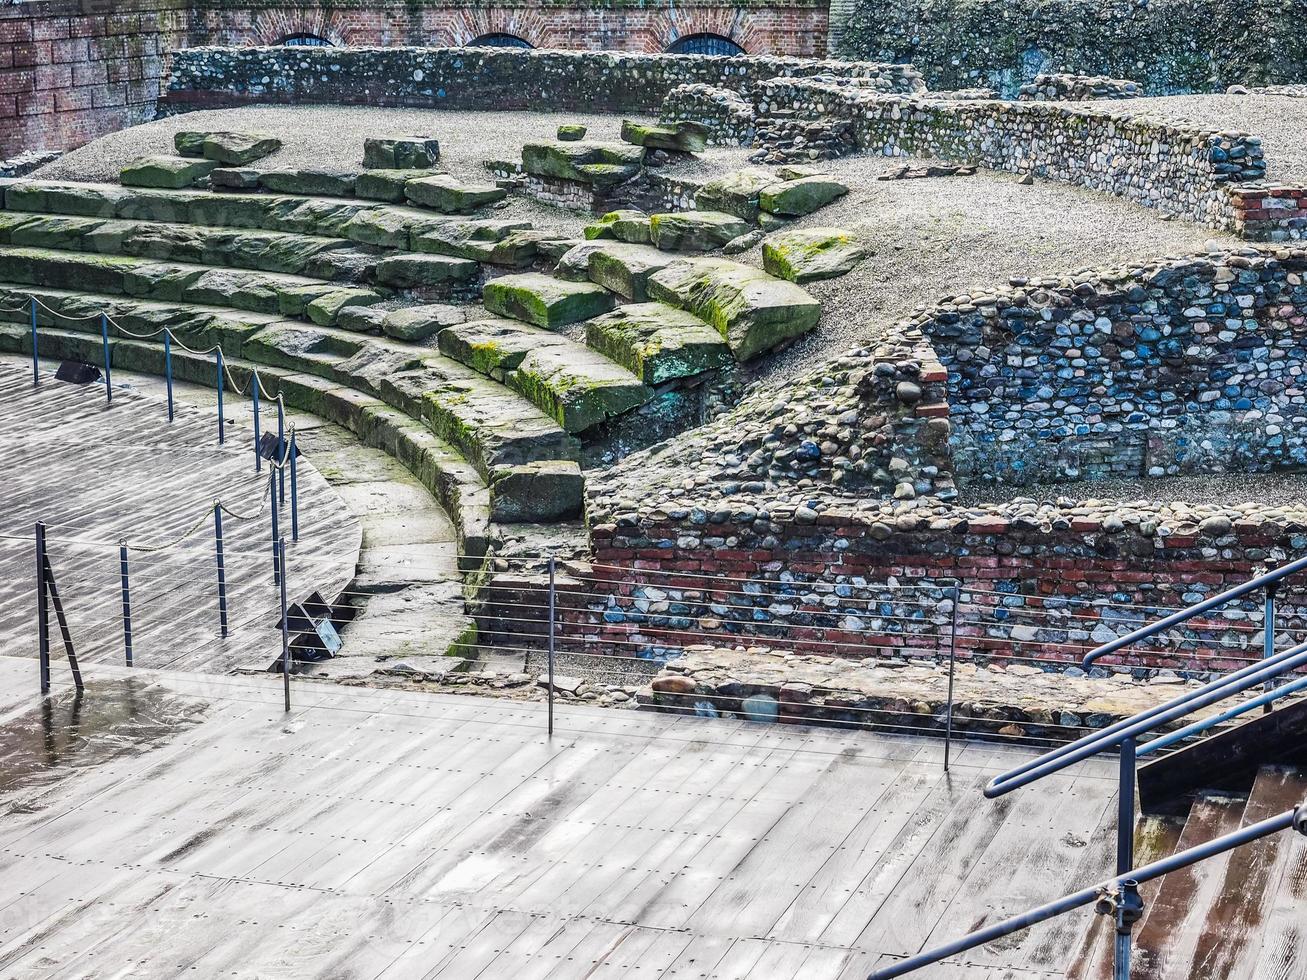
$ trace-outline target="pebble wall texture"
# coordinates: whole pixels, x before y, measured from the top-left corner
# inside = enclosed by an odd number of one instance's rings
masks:
[[[1144,94],[1143,86],[1137,81],[1098,76],[1051,73],[1037,75],[1031,83],[1021,86],[1017,94],[1019,101],[1100,100],[1134,98]]]
[[[257,101],[422,106],[467,109],[567,109],[657,113],[665,96],[680,84],[706,84],[750,95],[759,83],[770,78],[828,75],[859,79],[874,91],[910,93],[924,89],[919,74],[909,65],[754,56],[727,58],[692,55],[654,55],[618,52],[555,51],[484,48],[357,48],[341,49],[296,47],[228,48],[208,47],[183,50],[175,53],[166,104],[173,110]]]
[[[709,142],[714,145],[737,146],[750,146],[755,140],[755,112],[752,104],[734,90],[701,83],[675,86],[662,102],[660,109],[660,123],[667,124],[686,121],[698,122],[707,128]]]
[[[832,5],[829,50],[834,55],[862,59],[912,62],[922,68],[931,88],[995,87],[1010,96],[1040,73],[1057,72],[1139,79],[1149,93],[1217,92],[1232,84],[1301,83],[1307,63],[1307,35],[1300,28],[1307,11],[1302,0],[1269,3],[1262,0],[1018,0],[920,0],[890,4],[865,0]]]

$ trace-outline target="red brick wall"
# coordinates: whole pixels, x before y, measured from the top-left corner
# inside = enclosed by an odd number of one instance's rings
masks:
[[[341,45],[460,45],[486,32],[518,34],[536,47],[660,51],[678,37],[703,31],[730,37],[752,54],[825,55],[827,0],[781,0],[758,6],[733,4],[727,0],[642,6],[619,4],[603,6],[576,0],[574,6],[474,6],[469,3],[387,1],[354,8],[349,4],[305,3],[191,4],[178,0],[38,0],[0,8],[0,160],[30,149],[66,149],[151,117],[165,78],[169,52],[182,46],[269,44],[295,33],[315,33]]]
[[[1307,187],[1272,184],[1235,185],[1228,192],[1233,230],[1242,237],[1254,241],[1301,241],[1307,239]]]

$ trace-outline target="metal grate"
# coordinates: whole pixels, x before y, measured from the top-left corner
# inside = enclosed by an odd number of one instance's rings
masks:
[[[680,54],[693,54],[731,57],[746,54],[745,49],[730,39],[720,35],[708,33],[698,33],[684,36],[676,40],[666,49],[667,53]]]

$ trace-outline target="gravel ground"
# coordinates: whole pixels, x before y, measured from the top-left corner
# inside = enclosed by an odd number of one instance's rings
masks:
[[[996,485],[962,487],[956,503],[959,507],[999,504],[1025,499],[1043,503],[1056,503],[1060,497],[1082,502],[1089,498],[1102,503],[1129,503],[1137,501],[1167,501],[1224,506],[1253,502],[1268,508],[1302,505],[1307,498],[1307,473],[1282,472],[1256,474],[1234,473],[1209,474],[1148,479],[1128,479],[1064,482],[1023,487]]]
[[[561,123],[586,124],[591,138],[617,141],[623,116],[570,113],[484,112],[341,106],[254,106],[187,113],[153,121],[102,137],[35,171],[40,178],[116,182],[122,166],[143,154],[174,154],[173,135],[182,130],[246,131],[267,133],[282,139],[284,148],[254,166],[361,170],[364,138],[399,135],[434,136],[440,140],[443,168],[456,176],[485,181],[488,176],[482,162],[489,159],[519,159],[523,143],[554,137]],[[578,235],[587,216],[553,208],[515,194],[495,216],[535,222],[536,227]],[[743,165],[750,150],[713,148],[696,160],[668,168],[668,172],[698,180]],[[629,117],[648,122],[646,117]]]
[[[1106,104],[1102,102],[1069,103],[1080,108],[1102,108],[1108,104],[1113,111],[1140,115],[1175,124],[1186,124],[1208,129],[1246,132],[1262,138],[1268,179],[1296,183],[1307,179],[1307,99],[1273,95],[1226,96],[1222,95],[1188,95],[1142,98]]]
[[[870,326],[909,315],[916,307],[977,288],[1006,288],[1010,276],[1066,273],[1125,261],[1201,251],[1211,239],[1237,246],[1238,240],[1101,193],[1044,181],[1022,186],[1013,175],[983,170],[974,176],[878,181],[875,176],[903,165],[902,159],[856,156],[828,162],[827,168],[850,187],[850,194],[795,224],[799,226],[834,226],[852,231],[868,244],[875,254],[846,277],[809,284],[806,288],[825,304],[818,328],[757,369],[756,376],[779,381],[805,373],[817,357],[835,355],[863,342]],[[762,264],[760,246],[743,256],[752,263]]]

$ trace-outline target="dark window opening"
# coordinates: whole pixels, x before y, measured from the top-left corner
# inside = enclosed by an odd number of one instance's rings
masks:
[[[504,33],[489,33],[480,36],[469,42],[467,46],[505,47],[509,48],[532,49],[534,46],[524,39],[515,35]]]
[[[335,46],[332,42],[318,35],[310,33],[299,33],[285,36],[279,44],[287,46],[301,46],[328,47]]]
[[[666,49],[666,53],[679,54],[692,54],[722,56],[736,56],[746,54],[745,49],[730,39],[720,35],[708,33],[698,33],[684,36],[677,39]]]

